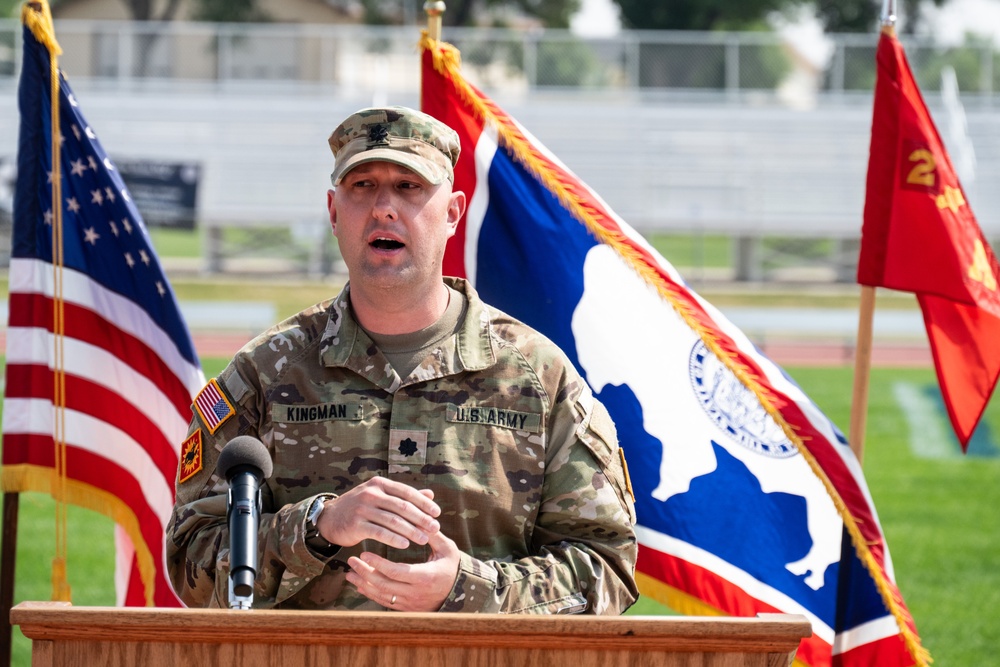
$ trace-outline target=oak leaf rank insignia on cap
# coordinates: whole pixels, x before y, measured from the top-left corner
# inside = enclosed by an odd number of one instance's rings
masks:
[[[210,434],[214,434],[223,423],[236,413],[232,402],[214,377],[199,393],[194,400],[194,406]]]
[[[181,448],[178,478],[178,482],[182,483],[191,478],[202,469],[203,461],[203,450],[201,429],[199,428],[183,442]]]
[[[335,167],[330,179],[336,188],[348,172],[363,163],[385,161],[398,164],[412,171],[434,185],[449,181],[454,182],[454,167],[458,160],[461,149],[460,139],[453,129],[428,114],[406,107],[394,106],[363,109],[346,118],[330,136],[328,142],[335,159]]]
[[[388,137],[389,133],[388,128],[385,124],[377,123],[369,126],[368,135],[368,147],[370,148],[376,146],[389,146]]]

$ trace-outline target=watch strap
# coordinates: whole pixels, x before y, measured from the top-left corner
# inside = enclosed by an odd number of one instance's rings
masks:
[[[333,555],[331,554],[340,548],[327,540],[319,532],[316,522],[321,514],[326,501],[333,496],[319,496],[314,500],[307,514],[306,523],[305,543],[311,550],[319,554],[326,556]]]

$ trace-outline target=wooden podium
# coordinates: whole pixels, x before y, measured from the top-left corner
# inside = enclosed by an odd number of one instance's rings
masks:
[[[801,639],[812,633],[804,616],[772,614],[752,618],[624,616],[620,617],[496,615],[370,612],[245,611],[137,608],[74,607],[67,603],[23,602],[12,610],[11,619],[33,643],[32,667],[71,665],[196,667],[201,665],[266,666],[423,667],[427,666],[470,667],[621,667],[662,665],[668,667],[789,667]]]

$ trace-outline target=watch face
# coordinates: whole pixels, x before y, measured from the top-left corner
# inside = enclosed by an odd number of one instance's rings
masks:
[[[324,507],[324,498],[318,498],[312,503],[307,516],[307,521],[310,525],[310,527],[314,527]]]
[[[316,523],[324,508],[326,498],[322,497],[316,499],[310,507],[307,517],[305,542],[310,548],[323,554],[327,551],[337,548],[319,533]]]

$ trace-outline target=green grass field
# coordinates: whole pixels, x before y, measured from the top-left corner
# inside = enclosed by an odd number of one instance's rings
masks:
[[[951,443],[951,455],[933,459],[920,458],[912,452],[907,417],[894,397],[894,387],[902,383],[932,394],[935,380],[931,370],[876,369],[873,373],[864,468],[892,554],[897,580],[924,642],[939,665],[987,665],[995,662],[995,647],[1000,637],[1000,511],[1000,458],[985,456],[960,456],[956,444]],[[75,605],[110,605],[114,603],[112,525],[106,518],[78,508],[69,508],[69,578]],[[16,601],[51,598],[50,565],[53,553],[53,503],[46,495],[22,494],[15,597]],[[848,422],[852,371],[847,368],[795,368],[787,369],[835,423],[846,429]],[[30,665],[30,643],[15,629],[14,665]],[[1000,433],[1000,402],[994,400],[987,412],[985,431]],[[640,613],[665,613],[656,603],[643,598],[634,610]],[[206,374],[216,373],[226,360],[205,359]],[[989,435],[986,450],[1000,446],[995,436]]]
[[[945,459],[921,459],[911,452],[907,420],[892,391],[900,381],[922,388],[934,387],[931,370],[907,371],[881,369],[873,373],[865,471],[892,551],[898,581],[924,641],[940,665],[988,664],[1000,633],[992,617],[1000,608],[1000,568],[996,567],[1000,550],[1000,523],[996,509],[1000,504],[1000,464],[997,459],[953,456]],[[69,579],[75,605],[114,605],[112,522],[92,512],[73,507],[69,508]],[[172,276],[173,288],[181,301],[252,301],[273,303],[279,320],[336,293],[341,287],[333,281],[268,281]],[[49,599],[54,533],[54,505],[49,496],[22,494],[15,601]],[[809,292],[800,287],[790,290],[703,285],[698,290],[717,306],[738,305],[856,307],[858,290],[846,286]],[[731,263],[731,241],[725,237],[653,235],[649,241],[677,266],[727,267]],[[851,370],[794,368],[789,370],[821,407],[842,428],[847,429],[851,386]],[[151,231],[161,257],[200,257],[201,241],[198,233],[155,229]],[[878,308],[915,308],[913,296],[880,289]],[[15,628],[14,665],[30,665],[30,645]],[[671,612],[648,598],[642,598],[631,613],[658,614]],[[987,411],[988,431],[1000,433],[1000,404]],[[206,375],[215,374],[227,360],[203,359]],[[0,275],[0,297],[6,297],[6,280]],[[992,439],[994,451],[1000,440]]]
[[[691,266],[724,267],[729,266],[731,261],[731,239],[724,235],[689,235],[653,233],[649,235],[649,240],[652,245],[673,263],[678,266]],[[197,258],[201,256],[202,248],[201,232],[197,230],[184,230],[161,228],[150,228],[149,233],[160,257],[174,257]],[[230,235],[246,234],[245,230],[233,229],[224,231]]]
[[[752,307],[756,306],[790,308],[800,307],[857,308],[859,291],[856,285],[828,284],[733,283],[698,279],[703,270],[724,269],[733,265],[733,241],[729,236],[713,235],[651,233],[647,240],[690,280],[700,294],[718,307],[735,306]],[[286,276],[263,277],[257,280],[219,275],[207,279],[202,275],[179,272],[169,276],[176,295],[182,301],[254,301],[274,304],[278,320],[295,314],[302,308],[335,295],[340,289],[340,277],[332,276],[324,280],[298,279]],[[202,231],[151,228],[149,232],[160,258],[199,259],[202,255]],[[764,247],[796,244],[802,256],[821,255],[829,250],[830,240],[766,239]],[[876,296],[878,309],[916,309],[916,301],[913,295],[889,290],[879,290]],[[250,230],[232,229],[225,231],[235,244],[245,244]],[[0,298],[7,299],[7,278],[0,272]]]

